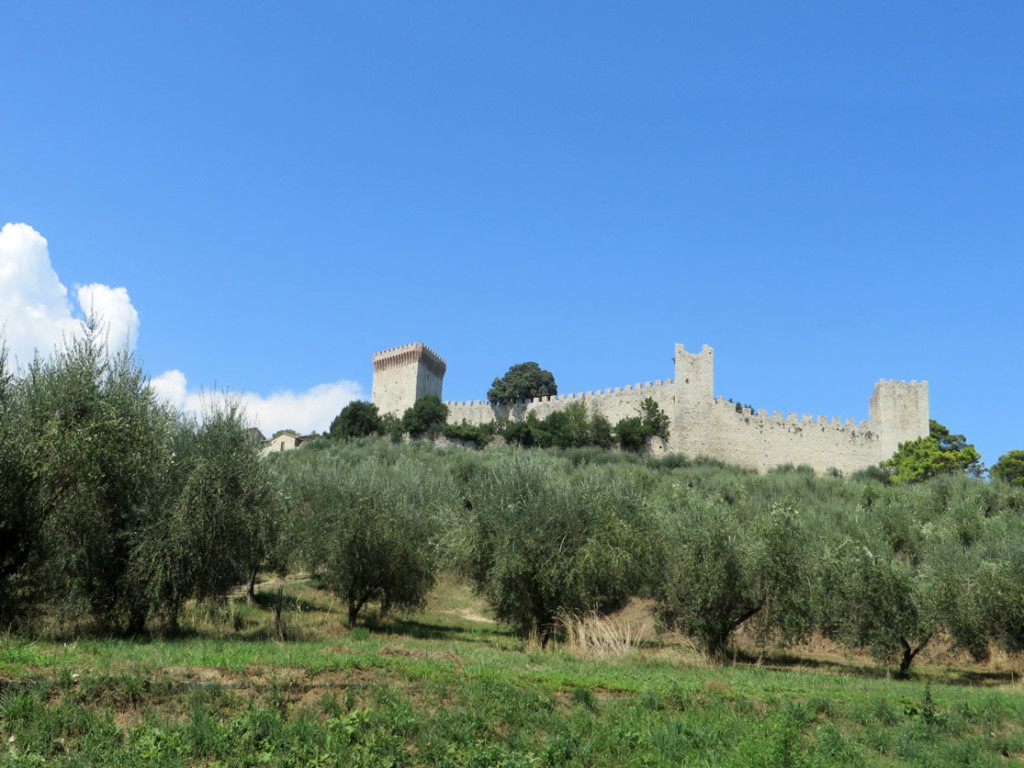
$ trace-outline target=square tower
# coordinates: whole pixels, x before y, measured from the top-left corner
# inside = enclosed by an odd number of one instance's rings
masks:
[[[414,343],[378,352],[373,355],[374,375],[372,389],[372,400],[381,414],[392,413],[400,416],[420,398],[429,395],[441,397],[446,361],[422,343]]]
[[[900,444],[929,435],[930,427],[928,381],[914,381],[909,382],[883,379],[877,383],[869,403],[869,417],[871,429],[879,434],[884,458],[891,456],[898,448]]]

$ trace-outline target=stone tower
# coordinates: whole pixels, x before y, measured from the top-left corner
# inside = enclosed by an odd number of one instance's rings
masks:
[[[682,344],[676,344],[675,350],[674,413],[670,414],[672,423],[670,431],[670,450],[694,456],[709,453],[709,435],[711,431],[711,410],[713,398],[714,372],[714,353],[710,346],[704,345],[700,353],[688,353]]]
[[[877,383],[869,402],[869,419],[872,430],[877,432],[882,443],[882,451],[888,459],[898,448],[900,444],[929,434],[929,398],[927,381],[896,381],[883,379]]]
[[[440,398],[446,367],[446,361],[422,343],[415,343],[378,352],[373,355],[374,375],[372,389],[372,401],[377,407],[380,414],[393,413],[400,416],[419,399],[428,395],[435,395]]]

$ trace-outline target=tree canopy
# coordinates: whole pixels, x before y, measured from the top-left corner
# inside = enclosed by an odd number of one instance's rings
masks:
[[[376,405],[367,401],[355,400],[348,404],[331,423],[329,433],[332,438],[339,438],[343,439],[365,437],[381,431],[381,418]]]
[[[991,475],[995,478],[1014,485],[1024,486],[1024,450],[1012,450],[999,458],[998,462],[991,468]]]
[[[965,436],[951,434],[947,427],[934,420],[930,420],[930,435],[901,444],[892,458],[882,462],[882,466],[893,471],[891,478],[893,483],[920,482],[939,475],[956,472],[962,472],[970,476],[979,476],[984,470],[980,455],[973,445],[967,443]]]
[[[426,395],[415,402],[412,407],[406,410],[402,418],[402,428],[413,438],[428,436],[432,438],[439,434],[448,417],[448,406],[442,402],[437,395]]]
[[[644,504],[640,486],[609,475],[600,467],[582,467],[569,473],[552,473],[550,459],[535,453],[523,453],[483,468],[465,490],[465,513],[455,538],[460,541],[459,570],[471,579],[490,604],[496,617],[524,636],[534,630],[543,644],[556,635],[558,614],[582,615],[591,611],[605,612],[622,607],[631,595],[640,594],[658,571],[657,521],[649,506]]]
[[[340,463],[325,451],[306,459],[282,456],[281,467],[293,495],[289,499],[294,557],[346,602],[349,627],[354,625],[367,602],[379,601],[383,614],[390,608],[416,609],[423,606],[428,591],[435,581],[437,520],[432,507],[423,499],[447,497],[443,478],[428,475],[421,466],[390,454],[360,456],[358,461]]]
[[[664,439],[668,437],[669,418],[653,398],[648,397],[641,402],[638,416],[621,419],[615,426],[615,434],[622,448],[630,451],[641,452],[647,445],[653,435]]]
[[[506,405],[529,400],[536,397],[555,396],[558,392],[554,376],[551,372],[543,369],[535,362],[526,362],[511,366],[503,377],[495,378],[487,396],[491,404]]]
[[[269,518],[275,513],[276,481],[260,458],[237,402],[212,403],[200,422],[160,405],[130,352],[108,353],[99,326],[90,319],[86,335],[72,338],[48,359],[37,357],[22,376],[9,374],[0,348],[0,532],[0,624],[23,627],[44,604],[62,621],[91,621],[95,630],[117,634],[138,634],[150,617],[160,614],[172,628],[186,599],[218,599],[265,558],[274,529]]]

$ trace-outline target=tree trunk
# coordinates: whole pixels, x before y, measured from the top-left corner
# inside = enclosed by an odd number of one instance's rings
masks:
[[[246,603],[251,606],[255,604],[255,598],[254,589],[257,576],[257,570],[255,567],[250,570],[246,586]]]
[[[350,598],[348,604],[348,627],[351,629],[355,624],[358,614],[367,601],[368,597],[364,597],[357,600],[357,599]]]
[[[900,679],[908,679],[910,676],[910,668],[915,657],[925,646],[930,639],[930,633],[916,648],[912,648],[905,638],[900,637],[900,641],[904,650],[897,676]]]

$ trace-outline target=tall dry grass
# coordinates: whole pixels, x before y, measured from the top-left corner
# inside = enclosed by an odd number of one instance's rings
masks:
[[[624,658],[637,652],[646,637],[646,628],[644,624],[621,615],[605,616],[594,613],[580,616],[562,611],[557,617],[557,622],[561,628],[565,644],[571,654],[577,657],[596,658]]]

